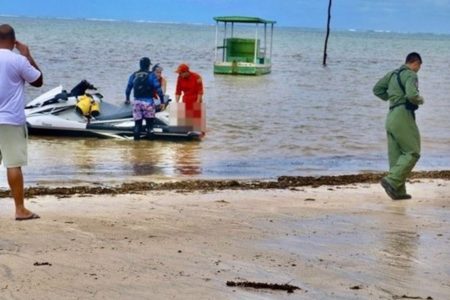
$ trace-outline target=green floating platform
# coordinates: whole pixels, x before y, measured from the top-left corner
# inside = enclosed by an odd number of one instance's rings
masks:
[[[251,17],[240,17],[232,16],[230,17],[217,17],[213,19],[217,21],[216,32],[216,59],[214,65],[214,74],[247,75],[261,75],[271,73],[272,36],[274,21],[270,21],[259,18]],[[252,23],[256,25],[256,32],[254,38],[250,38],[234,37],[234,23]],[[224,37],[221,41],[221,45],[218,45],[218,39],[217,39],[219,23],[224,23]],[[258,37],[258,24],[264,24],[263,44]],[[267,25],[270,25],[270,47],[268,50],[267,35]],[[218,52],[221,51],[221,59],[218,59]],[[229,30],[231,37],[227,34]]]

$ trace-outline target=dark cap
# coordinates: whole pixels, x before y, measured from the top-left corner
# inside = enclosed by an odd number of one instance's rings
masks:
[[[147,57],[142,57],[144,58],[141,58],[139,63],[141,71],[142,70],[149,70],[151,64],[151,60]]]

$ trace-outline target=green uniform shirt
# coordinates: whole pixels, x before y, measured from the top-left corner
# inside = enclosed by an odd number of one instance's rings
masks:
[[[405,64],[398,69],[388,73],[376,83],[373,89],[374,94],[381,99],[386,101],[389,100],[391,106],[406,102],[406,100],[414,104],[419,105],[419,101],[418,78],[417,73],[408,68]],[[400,72],[400,79],[405,89],[405,94],[403,91],[398,82],[396,72],[399,72],[400,70],[404,70]]]

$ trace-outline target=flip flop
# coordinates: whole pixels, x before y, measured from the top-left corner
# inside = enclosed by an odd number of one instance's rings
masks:
[[[28,220],[39,219],[40,217],[40,216],[34,213],[33,212],[30,216],[24,217],[16,217],[15,220],[18,221],[23,221]]]

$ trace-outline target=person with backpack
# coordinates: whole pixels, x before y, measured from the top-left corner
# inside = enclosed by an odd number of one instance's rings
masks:
[[[125,93],[126,95],[126,104],[130,104],[130,95],[132,90],[134,91],[133,112],[133,117],[135,122],[134,135],[134,140],[139,140],[141,135],[143,121],[145,118],[147,136],[150,137],[154,122],[156,109],[153,97],[155,92],[161,100],[165,98],[159,81],[153,72],[150,72],[151,60],[147,57],[141,58],[139,63],[140,69],[132,74],[130,75]]]
[[[415,52],[408,54],[404,65],[397,69],[388,73],[376,83],[373,89],[373,93],[379,98],[385,101],[389,101],[389,110],[385,125],[387,133],[389,165],[390,167],[388,175],[381,179],[381,184],[390,198],[394,200],[411,199],[410,195],[406,193],[405,182],[420,157],[421,146],[420,143],[420,134],[415,119],[415,110],[424,103],[424,98],[419,94],[418,85],[418,78],[417,74],[421,67],[422,63],[421,56]]]

